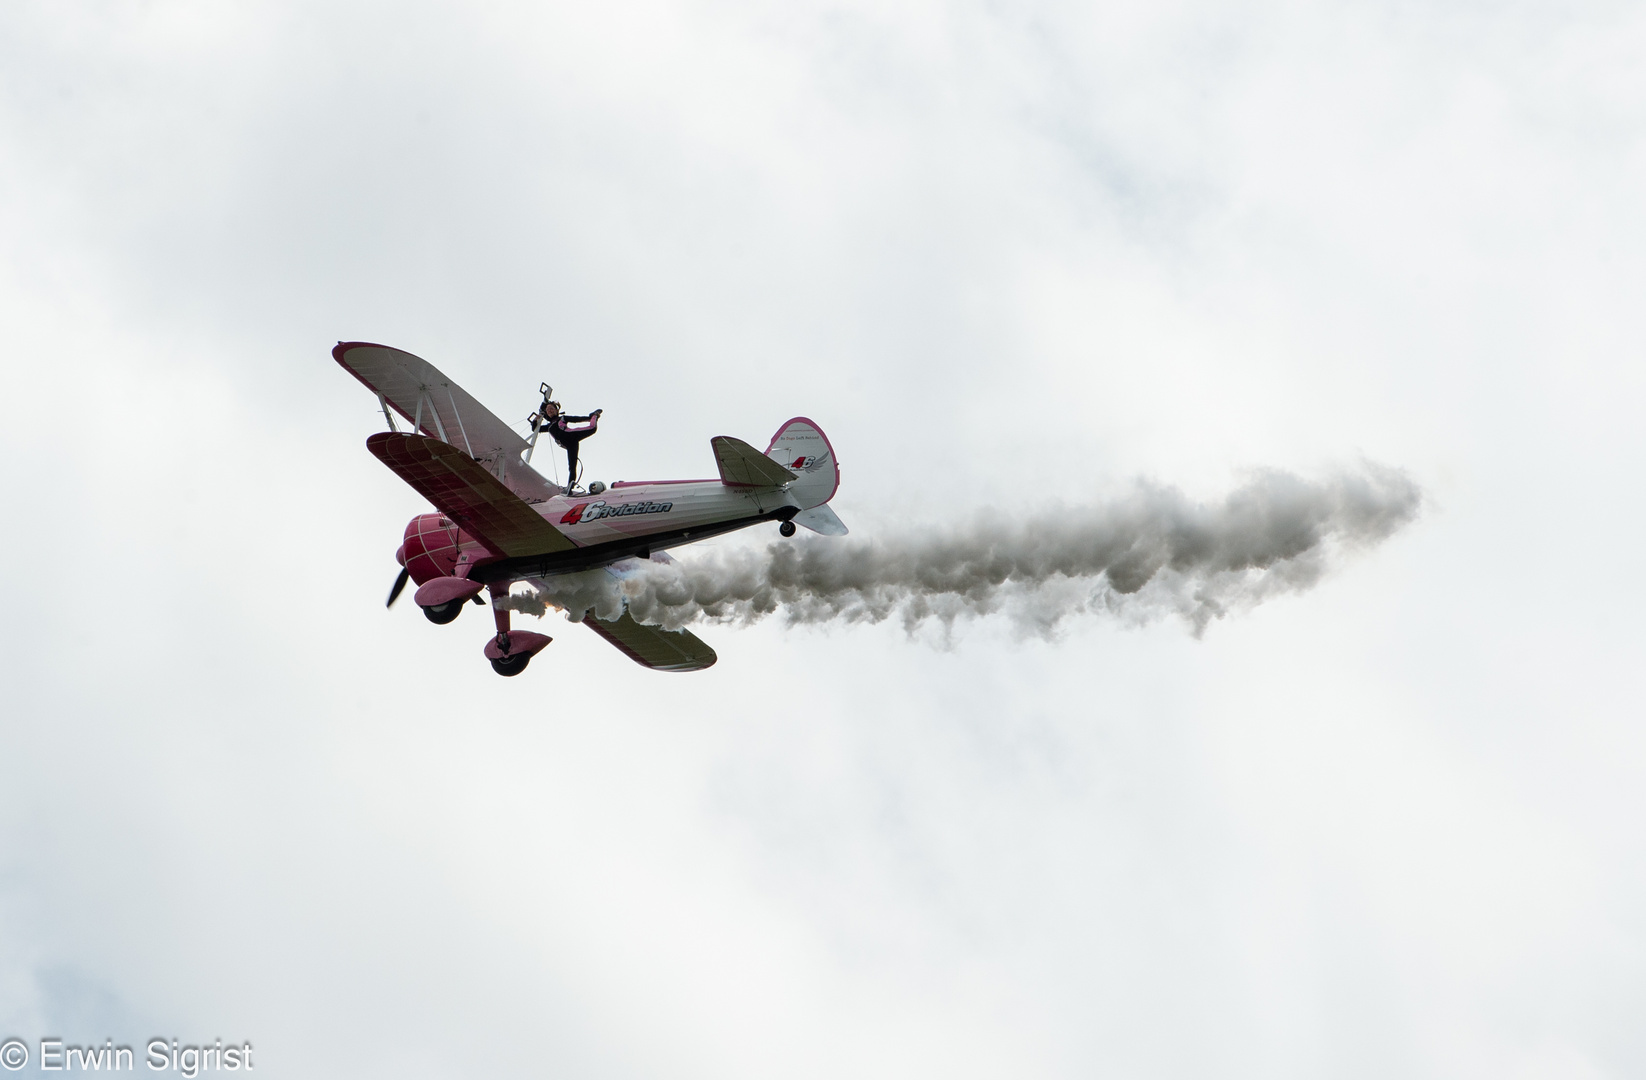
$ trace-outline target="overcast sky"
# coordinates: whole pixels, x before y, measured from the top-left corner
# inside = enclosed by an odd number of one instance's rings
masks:
[[[1646,1073],[1646,729],[1642,728],[1646,214],[1646,8],[1620,3],[567,4],[10,2],[0,8],[0,480],[11,581],[0,643],[0,1039],[252,1041],[265,1076],[328,1077],[1625,1077]],[[856,534],[1101,500],[1143,478],[1212,501],[1266,467],[1318,477],[1365,460],[1405,470],[1426,492],[1421,518],[1319,583],[1208,627],[1076,618],[1051,642],[983,618],[944,641],[897,626],[701,628],[721,662],[691,676],[644,672],[581,626],[525,620],[557,639],[519,679],[498,679],[483,660],[484,614],[433,627],[408,601],[384,611],[402,526],[426,505],[365,451],[377,404],[328,354],[338,339],[380,341],[424,356],[507,419],[524,417],[544,379],[572,411],[607,410],[584,454],[590,479],[712,476],[711,435],[762,441],[797,413],[821,423],[843,462],[835,508]]]

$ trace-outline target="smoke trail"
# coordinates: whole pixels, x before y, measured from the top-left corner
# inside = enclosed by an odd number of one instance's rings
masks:
[[[1024,633],[1050,637],[1070,617],[1096,612],[1142,623],[1168,613],[1183,617],[1198,637],[1211,621],[1275,595],[1310,588],[1343,552],[1379,543],[1416,517],[1422,499],[1420,489],[1401,471],[1369,464],[1314,484],[1278,470],[1262,472],[1215,505],[1193,503],[1175,489],[1140,482],[1129,496],[1106,504],[1077,507],[1051,506],[1028,514],[994,511],[977,514],[961,527],[930,527],[866,538],[799,538],[753,548],[704,551],[675,563],[637,563],[617,576],[600,570],[541,581],[537,597],[516,597],[516,608],[540,613],[546,601],[574,614],[616,619],[625,605],[638,621],[673,629],[701,620],[747,624],[775,614],[791,625],[900,619],[909,631],[932,622],[951,632],[957,620],[996,615],[1009,619]]]

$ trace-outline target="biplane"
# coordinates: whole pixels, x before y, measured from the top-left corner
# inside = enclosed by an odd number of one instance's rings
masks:
[[[711,438],[718,479],[599,482],[578,489],[569,476],[565,488],[540,474],[530,464],[539,433],[533,422],[524,435],[489,411],[427,361],[398,349],[364,342],[340,342],[332,352],[337,362],[375,394],[389,430],[369,436],[366,448],[435,507],[435,512],[416,515],[407,525],[396,558],[402,568],[387,599],[391,607],[409,582],[417,582],[414,600],[432,623],[447,624],[488,593],[496,628],[483,650],[498,675],[517,676],[552,639],[544,634],[511,629],[510,586],[522,581],[547,590],[547,580],[557,575],[602,570],[620,578],[649,560],[669,562],[667,549],[765,523],[776,523],[782,537],[794,536],[798,525],[824,535],[845,535],[847,528],[827,505],[839,486],[838,464],[828,439],[814,422],[800,416],[781,424],[764,453],[731,435]],[[598,620],[593,613],[569,613],[639,664],[660,671],[698,671],[716,662],[715,651],[688,630],[668,631],[636,622],[626,610],[617,620]],[[396,415],[410,425],[401,431]]]

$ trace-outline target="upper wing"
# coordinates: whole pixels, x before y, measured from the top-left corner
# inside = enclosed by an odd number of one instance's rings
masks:
[[[743,441],[729,436],[716,436],[711,441],[723,483],[729,486],[746,487],[780,487],[797,479],[797,475]]]
[[[694,671],[712,666],[718,660],[715,651],[689,631],[683,630],[672,632],[637,623],[627,611],[615,622],[599,622],[591,615],[586,615],[582,622],[642,666],[663,671]]]
[[[425,360],[401,350],[371,343],[341,342],[333,350],[334,359],[423,434],[457,446],[482,463],[511,490],[530,501],[544,501],[561,491],[520,459],[528,444],[524,438]]]
[[[488,471],[454,445],[420,435],[382,432],[368,438],[368,449],[459,526],[500,556],[517,557],[573,550],[576,546]]]

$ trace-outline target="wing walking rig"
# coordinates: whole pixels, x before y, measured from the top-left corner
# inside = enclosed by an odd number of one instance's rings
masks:
[[[825,535],[845,535],[847,528],[827,505],[839,486],[838,464],[828,439],[814,422],[799,416],[781,425],[764,453],[729,435],[711,439],[719,479],[592,483],[587,490],[562,489],[528,464],[535,441],[519,434],[425,360],[398,349],[362,342],[340,342],[332,352],[338,363],[375,394],[389,430],[368,437],[367,449],[429,501],[438,512],[418,515],[407,526],[396,559],[403,568],[387,600],[391,606],[410,580],[419,585],[413,597],[432,623],[450,624],[470,601],[482,605],[481,593],[489,593],[496,629],[483,652],[499,675],[516,676],[552,639],[543,634],[511,630],[507,595],[514,582],[540,583],[555,575],[603,568],[620,578],[644,560],[669,561],[667,549],[767,522],[777,522],[782,536],[794,536],[798,524]],[[716,663],[715,651],[689,631],[667,631],[638,623],[626,612],[615,621],[601,621],[584,612],[581,622],[642,666],[663,671],[697,671]]]

